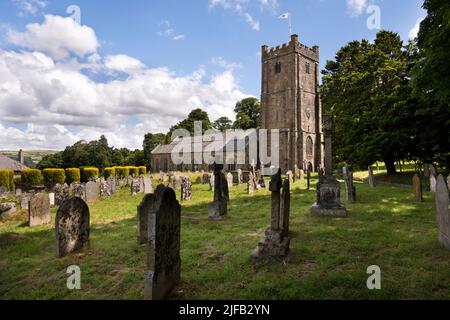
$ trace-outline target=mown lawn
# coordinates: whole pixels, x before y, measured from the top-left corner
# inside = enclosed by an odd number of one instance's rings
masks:
[[[231,190],[228,219],[222,222],[212,222],[207,220],[207,205],[213,196],[206,186],[194,185],[194,199],[182,205],[182,281],[171,298],[176,299],[441,299],[450,299],[450,252],[439,245],[433,195],[426,193],[424,203],[414,202],[412,191],[382,183],[374,190],[361,183],[357,183],[358,203],[353,205],[347,204],[351,216],[344,219],[311,218],[308,211],[315,200],[315,190],[305,191],[306,184],[298,182],[293,186],[291,209],[292,253],[285,261],[253,266],[250,262],[250,255],[269,223],[269,191],[260,191],[252,196],[246,194],[244,185]],[[143,299],[143,273],[145,266],[146,247],[136,243],[136,208],[143,196],[132,198],[128,190],[123,190],[112,198],[100,201],[91,207],[91,248],[86,252],[61,259],[55,259],[55,239],[53,227],[48,226],[31,229],[25,226],[26,214],[13,221],[0,222],[0,299]],[[66,288],[66,268],[71,265],[80,265],[82,272],[82,290],[72,292]],[[369,291],[366,286],[367,268],[371,265],[379,265],[382,271],[382,291]]]

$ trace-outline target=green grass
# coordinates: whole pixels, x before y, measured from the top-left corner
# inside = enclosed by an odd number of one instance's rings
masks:
[[[305,191],[305,184],[299,182],[293,185],[291,211],[292,252],[286,261],[253,265],[249,257],[269,223],[269,191],[260,191],[252,196],[245,193],[245,185],[231,189],[231,200],[229,206],[229,218],[222,222],[210,222],[207,217],[207,206],[212,197],[207,186],[194,185],[193,201],[183,203],[181,236],[182,280],[171,299],[437,299],[450,299],[450,252],[439,245],[433,195],[426,193],[424,203],[416,203],[410,190],[382,184],[374,190],[361,183],[357,183],[358,203],[346,205],[351,215],[344,219],[312,218],[308,212],[315,199],[315,190]],[[138,245],[136,239],[136,207],[143,196],[132,198],[127,189],[109,199],[100,201],[91,207],[91,247],[88,251],[61,259],[55,259],[55,237],[52,225],[30,229],[25,226],[26,216],[0,224],[0,299],[143,299],[143,272],[145,268],[146,247]],[[69,291],[66,287],[66,268],[71,265],[80,265],[82,272],[82,291]],[[366,268],[371,265],[379,265],[382,271],[382,291],[369,291],[366,286]]]

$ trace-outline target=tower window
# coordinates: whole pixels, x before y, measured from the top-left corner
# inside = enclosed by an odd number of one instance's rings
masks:
[[[309,74],[311,73],[311,66],[309,62],[306,62],[305,67],[306,73]]]
[[[275,65],[275,74],[277,74],[281,73],[281,63],[279,62],[278,61]]]
[[[313,150],[314,146],[313,141],[311,137],[308,137],[306,141],[306,155],[309,157],[313,156]]]

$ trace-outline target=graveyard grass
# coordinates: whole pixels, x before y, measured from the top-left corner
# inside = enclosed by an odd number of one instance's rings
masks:
[[[193,200],[182,204],[181,254],[182,260],[182,280],[170,299],[437,299],[450,299],[450,253],[439,244],[434,201],[434,196],[425,192],[425,203],[416,203],[411,190],[383,183],[373,190],[365,183],[356,183],[358,200],[356,204],[346,204],[351,216],[343,219],[311,218],[308,211],[315,200],[315,190],[307,191],[305,183],[297,182],[292,188],[291,211],[291,254],[285,261],[251,265],[250,255],[269,224],[270,195],[268,191],[259,191],[252,195],[246,195],[246,186],[235,187],[230,191],[229,216],[224,222],[208,222],[207,206],[213,197],[207,186],[193,184]],[[146,258],[146,247],[138,245],[136,239],[136,208],[143,196],[133,197],[127,188],[106,201],[102,200],[91,206],[91,248],[85,252],[60,259],[55,258],[55,237],[52,225],[29,229],[25,224],[27,218],[25,213],[12,221],[0,222],[0,299],[142,299],[144,286],[143,276]],[[69,265],[80,265],[82,272],[81,280],[82,290],[69,291],[66,287],[66,270]],[[379,265],[382,271],[382,290],[369,291],[366,286],[367,277],[366,270],[369,265]]]

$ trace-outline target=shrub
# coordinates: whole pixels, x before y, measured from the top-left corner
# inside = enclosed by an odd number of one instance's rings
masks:
[[[69,185],[74,182],[80,182],[81,180],[81,176],[80,169],[76,168],[70,168],[66,169],[66,181]]]
[[[144,166],[140,166],[139,169],[139,175],[145,175],[147,172],[147,168]]]
[[[66,178],[64,169],[44,169],[42,172],[44,183],[47,186],[53,186],[57,184],[64,184]]]
[[[126,167],[115,167],[116,176],[118,176],[122,178],[124,178],[128,176],[129,176],[129,169]]]
[[[107,179],[112,176],[116,176],[116,172],[115,168],[105,168],[103,174],[104,178]]]
[[[129,166],[127,167],[129,171],[129,175],[134,176],[139,176],[139,168],[134,166]]]
[[[21,182],[24,186],[29,187],[40,185],[42,182],[42,178],[41,171],[38,169],[28,169],[26,170],[22,170],[21,175]]]
[[[90,181],[91,179],[95,178],[95,179],[99,177],[99,170],[98,168],[90,167],[83,167],[82,170],[83,181],[86,182]]]
[[[9,191],[13,191],[14,187],[14,172],[11,170],[0,170],[0,186],[5,188]]]

